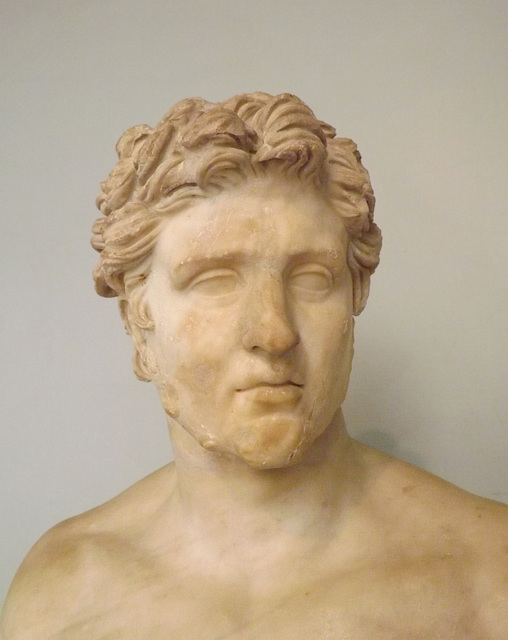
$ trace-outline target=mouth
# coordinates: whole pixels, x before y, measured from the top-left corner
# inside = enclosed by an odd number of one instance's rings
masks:
[[[252,400],[258,403],[268,405],[273,405],[294,404],[301,398],[303,391],[303,384],[298,384],[291,381],[287,381],[280,383],[274,383],[262,381],[245,388],[236,391],[252,397]]]

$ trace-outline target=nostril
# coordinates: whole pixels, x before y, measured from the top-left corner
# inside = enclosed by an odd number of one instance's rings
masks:
[[[264,282],[265,286],[259,289],[256,296],[251,300],[249,305],[246,309],[246,329],[243,339],[244,348],[250,351],[259,350],[276,355],[281,355],[289,351],[300,343],[299,334],[286,307],[285,295],[282,281],[272,276],[268,282]]]
[[[300,341],[300,335],[289,327],[282,328],[282,327],[269,326],[269,327],[259,325],[249,330],[243,335],[243,345],[246,350],[254,352],[261,351],[277,355],[283,355],[298,345]]]

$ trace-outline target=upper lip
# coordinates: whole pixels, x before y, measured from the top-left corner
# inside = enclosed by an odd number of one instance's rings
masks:
[[[238,391],[242,391],[264,386],[271,386],[273,387],[291,385],[298,387],[303,387],[303,382],[300,376],[296,375],[284,376],[267,375],[269,376],[252,377],[248,379],[242,384],[239,386]]]

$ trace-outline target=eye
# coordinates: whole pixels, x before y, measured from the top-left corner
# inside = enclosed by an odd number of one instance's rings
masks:
[[[329,291],[333,283],[333,277],[330,271],[326,268],[320,265],[303,265],[296,268],[291,274],[289,283],[291,287],[299,291],[308,292],[323,293]]]
[[[233,271],[225,269],[216,269],[204,272],[197,276],[189,285],[191,290],[201,295],[208,296],[220,296],[232,293],[239,287],[239,279],[237,274]]]

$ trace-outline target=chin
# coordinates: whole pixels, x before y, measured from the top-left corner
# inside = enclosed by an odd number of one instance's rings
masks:
[[[257,469],[273,469],[291,466],[299,462],[308,446],[303,421],[295,417],[267,416],[256,420],[243,430],[236,434],[234,445],[234,454],[242,459],[251,467]]]

